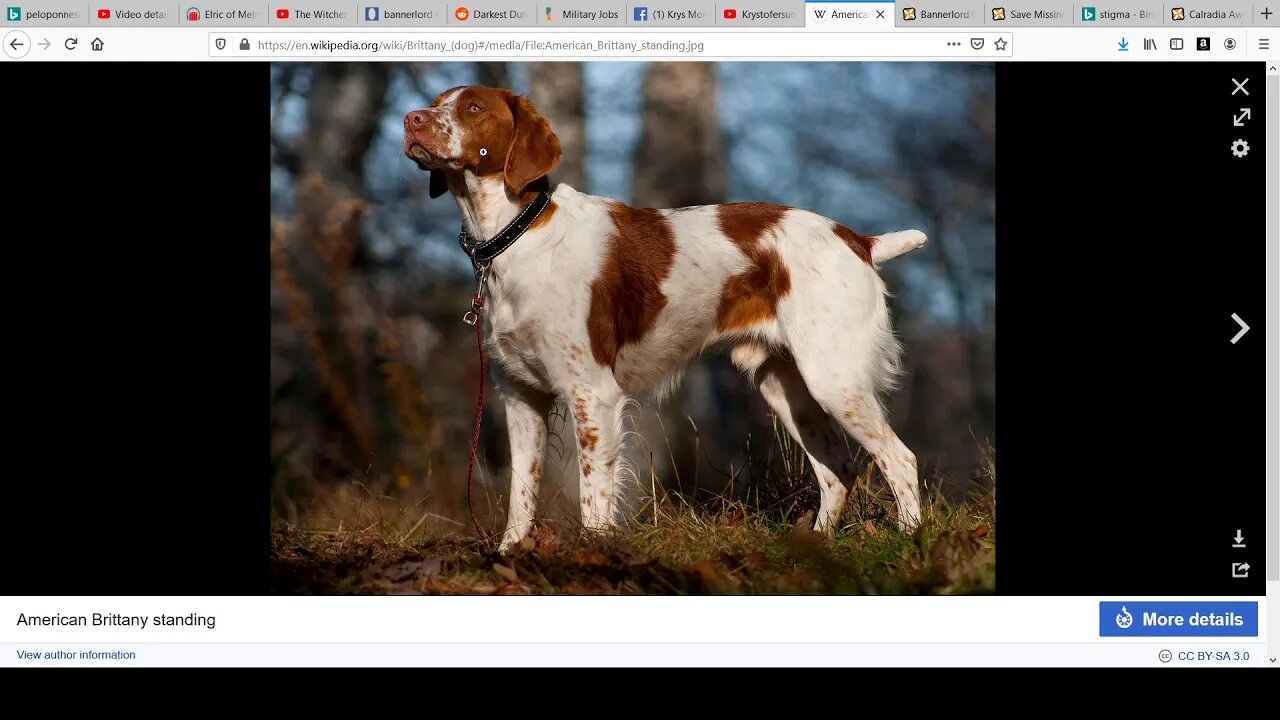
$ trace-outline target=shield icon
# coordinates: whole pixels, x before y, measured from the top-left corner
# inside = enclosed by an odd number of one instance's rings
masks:
[[[226,45],[226,38],[219,38],[215,39],[215,48],[220,51],[225,49]]]
[[[981,50],[984,45],[984,38],[971,38],[970,42],[971,46],[975,50]]]

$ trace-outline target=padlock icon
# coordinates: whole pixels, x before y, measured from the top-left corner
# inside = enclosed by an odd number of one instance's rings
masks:
[[[246,51],[250,50],[250,44],[248,38],[242,38],[239,45],[239,49],[242,51]]]

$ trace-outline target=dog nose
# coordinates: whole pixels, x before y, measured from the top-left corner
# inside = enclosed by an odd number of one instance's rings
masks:
[[[415,129],[423,124],[426,119],[424,111],[414,111],[407,114],[405,118],[404,123],[406,129]]]

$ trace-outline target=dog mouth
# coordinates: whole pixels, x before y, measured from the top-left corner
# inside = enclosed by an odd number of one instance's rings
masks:
[[[415,162],[420,169],[427,171],[444,167],[444,160],[434,155],[427,150],[425,146],[417,142],[410,143],[405,152],[406,156]]]

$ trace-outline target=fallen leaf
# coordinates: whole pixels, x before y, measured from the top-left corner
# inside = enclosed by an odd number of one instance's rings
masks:
[[[864,533],[869,535],[873,535],[877,533],[877,527],[873,521],[869,520],[864,522],[862,529]]]
[[[526,537],[521,541],[520,546],[523,551],[530,551],[534,549],[536,545],[536,541],[530,537]]]
[[[518,576],[514,568],[506,565],[495,563],[493,567],[494,572],[508,581],[514,583],[518,581]]]
[[[692,569],[699,577],[703,584],[711,588],[723,587],[727,583],[727,578],[725,574],[718,565],[709,559],[705,559],[693,565]]]
[[[980,525],[972,528],[971,532],[973,536],[979,538],[987,536],[989,534],[990,530],[989,526],[985,525]]]

